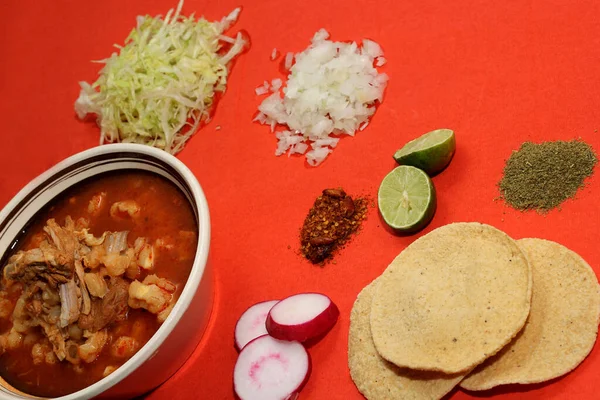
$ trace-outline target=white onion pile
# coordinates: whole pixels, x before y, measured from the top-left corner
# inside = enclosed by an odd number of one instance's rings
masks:
[[[280,79],[273,80],[271,84],[267,82],[255,90],[258,95],[272,92],[258,107],[259,113],[255,119],[261,123],[270,125],[273,132],[278,124],[286,126],[286,130],[275,132],[278,139],[276,155],[289,154],[305,154],[308,163],[313,166],[319,165],[332,151],[339,141],[339,135],[346,134],[352,136],[359,130],[364,129],[375,110],[375,102],[381,102],[388,78],[385,73],[379,73],[375,66],[382,66],[385,62],[381,48],[375,41],[363,39],[360,48],[355,42],[347,43],[330,41],[328,32],[321,28],[314,36],[309,47],[302,52],[296,54],[288,53],[286,63],[292,63],[285,87]]]

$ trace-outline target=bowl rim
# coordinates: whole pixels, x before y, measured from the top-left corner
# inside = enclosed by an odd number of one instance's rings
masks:
[[[120,143],[99,146],[79,152],[62,160],[33,179],[16,194],[0,212],[0,222],[4,221],[26,196],[52,176],[71,165],[99,155],[127,152],[141,154],[156,158],[174,168],[183,178],[192,196],[192,200],[197,207],[198,219],[198,242],[194,259],[191,270],[181,294],[170,314],[148,341],[128,360],[115,371],[91,385],[70,394],[53,398],[57,400],[64,400],[87,399],[98,395],[113,387],[132,373],[145,362],[152,358],[179,322],[191,303],[203,277],[206,269],[208,259],[210,240],[210,215],[207,200],[200,184],[190,169],[180,160],[174,156],[162,150],[142,144]],[[28,397],[0,390],[0,399],[42,399],[26,393]]]

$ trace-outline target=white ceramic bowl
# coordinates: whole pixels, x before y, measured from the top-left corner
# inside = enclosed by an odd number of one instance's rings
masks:
[[[189,200],[197,218],[198,242],[193,267],[181,295],[169,316],[149,341],[130,359],[113,373],[94,384],[74,393],[58,398],[62,400],[86,399],[94,397],[107,398],[132,398],[152,390],[170,377],[190,356],[204,334],[212,309],[214,289],[212,272],[208,264],[210,233],[210,222],[208,205],[200,185],[190,170],[179,160],[166,152],[148,146],[132,144],[111,144],[97,147],[77,154],[59,163],[29,183],[0,211],[0,259],[8,252],[15,239],[31,218],[50,201],[80,181],[105,172],[123,169],[136,169],[150,171],[168,179],[180,188]],[[32,399],[36,397],[19,392],[0,379],[0,399]]]

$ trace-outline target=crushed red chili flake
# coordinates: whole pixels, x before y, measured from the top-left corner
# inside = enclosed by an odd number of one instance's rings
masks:
[[[334,253],[344,245],[353,233],[357,232],[362,222],[366,217],[368,209],[368,199],[364,198],[353,199],[341,188],[325,189],[322,194],[316,199],[305,220],[300,233],[301,249],[302,254],[310,261],[316,265],[332,257]]]

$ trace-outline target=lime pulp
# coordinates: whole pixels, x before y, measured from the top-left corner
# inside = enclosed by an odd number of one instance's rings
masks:
[[[413,233],[425,227],[434,216],[436,208],[436,192],[432,181],[424,171],[416,167],[403,165],[396,168],[386,175],[380,185],[378,193],[378,204],[381,215],[388,226],[399,233]]]

